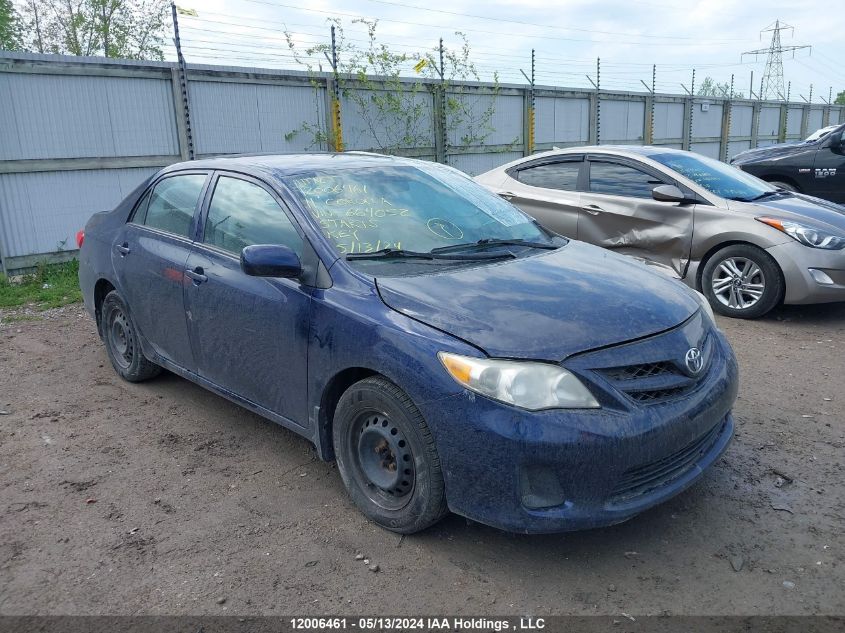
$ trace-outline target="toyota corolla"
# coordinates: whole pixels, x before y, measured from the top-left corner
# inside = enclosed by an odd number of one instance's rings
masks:
[[[695,291],[631,259],[554,234],[453,168],[419,161],[350,153],[206,159],[174,165],[152,176],[111,212],[95,214],[80,235],[80,285],[115,371],[127,381],[143,381],[167,369],[310,439],[322,459],[335,461],[353,503],[375,523],[403,534],[424,529],[451,511],[503,529],[522,532],[563,531],[618,523],[685,490],[721,456],[733,434],[731,410],[737,391],[737,367],[731,348],[714,322],[708,303]]]

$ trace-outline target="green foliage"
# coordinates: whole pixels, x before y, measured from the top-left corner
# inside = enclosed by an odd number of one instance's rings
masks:
[[[50,264],[40,263],[37,267],[35,272],[13,281],[9,280],[5,275],[0,274],[0,308],[5,308],[31,304],[35,307],[42,310],[79,302],[82,298],[78,280],[78,261],[73,260],[68,262],[59,264]]]
[[[735,91],[731,94],[729,82],[720,83],[708,76],[703,81],[697,93],[699,96],[707,96],[731,98],[736,98],[740,99],[744,98],[744,93],[740,91]]]
[[[20,28],[20,21],[14,6],[10,0],[0,0],[0,50],[17,50],[20,46],[20,39],[21,35]]]
[[[842,90],[844,91],[839,92],[835,99],[834,103],[840,105],[845,105],[845,90]]]
[[[168,0],[22,0],[19,11],[21,17],[22,47],[35,52],[90,56],[99,55],[115,58],[164,60],[163,49],[169,6]]]
[[[470,59],[470,48],[462,33],[463,46],[457,51],[449,50],[444,53],[445,75],[441,83],[439,75],[439,50],[417,53],[394,52],[376,38],[377,21],[356,19],[351,23],[366,25],[368,37],[365,45],[359,46],[345,39],[342,21],[332,18],[329,23],[335,27],[338,64],[336,79],[346,115],[343,121],[356,120],[360,128],[343,127],[344,139],[366,133],[375,141],[374,151],[391,154],[401,154],[405,150],[416,148],[431,148],[433,144],[432,98],[442,89],[447,93],[445,117],[447,138],[453,136],[450,132],[461,129],[460,146],[482,144],[493,131],[492,120],[498,88],[497,80],[493,92],[487,91],[486,98],[459,82],[479,80],[478,74]],[[285,33],[289,48],[296,61],[307,68],[311,74],[317,102],[323,83],[315,78],[314,73],[324,70],[322,63],[316,64],[308,58],[332,57],[331,43],[315,45],[301,51],[290,33]],[[301,134],[307,134],[310,141],[309,147],[329,148],[335,145],[331,130],[327,134],[320,125],[304,123],[284,136],[289,142]],[[409,62],[424,62],[421,78],[410,79],[401,75]],[[349,109],[354,110],[354,116],[349,116]]]

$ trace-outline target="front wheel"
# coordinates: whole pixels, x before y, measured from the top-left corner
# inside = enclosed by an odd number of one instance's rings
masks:
[[[784,281],[780,270],[774,259],[760,248],[746,244],[737,244],[723,248],[712,256],[703,269],[701,282],[702,290],[715,311],[723,315],[738,318],[756,318],[764,315],[774,308],[781,300],[784,290]]]
[[[371,377],[352,385],[343,395],[337,405],[333,426],[333,442],[339,471],[347,491],[360,511],[378,525],[399,533],[408,534],[420,531],[439,521],[447,512],[444,483],[439,460],[431,433],[420,412],[408,396],[394,384],[381,377]]]

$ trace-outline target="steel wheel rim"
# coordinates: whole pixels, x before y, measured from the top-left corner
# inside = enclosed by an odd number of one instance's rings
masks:
[[[398,510],[409,504],[416,482],[414,459],[407,439],[400,429],[386,414],[379,412],[368,412],[359,416],[351,426],[350,440],[352,459],[352,474],[368,498],[377,505],[386,510]]]
[[[759,264],[748,258],[742,257],[730,257],[721,261],[715,268],[711,281],[711,288],[714,295],[719,302],[725,306],[734,309],[748,309],[759,303],[764,294],[766,286],[765,276]]]
[[[120,310],[115,309],[111,314],[108,330],[109,344],[116,362],[123,368],[126,369],[130,366],[134,357],[134,339],[131,326],[125,314]]]

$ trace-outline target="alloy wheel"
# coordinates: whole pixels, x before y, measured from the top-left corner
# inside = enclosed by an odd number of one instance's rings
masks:
[[[763,272],[759,265],[750,259],[742,257],[729,257],[719,263],[713,273],[711,283],[712,292],[719,302],[728,307],[735,309],[747,309],[757,304],[761,299],[765,291],[766,280]]]

